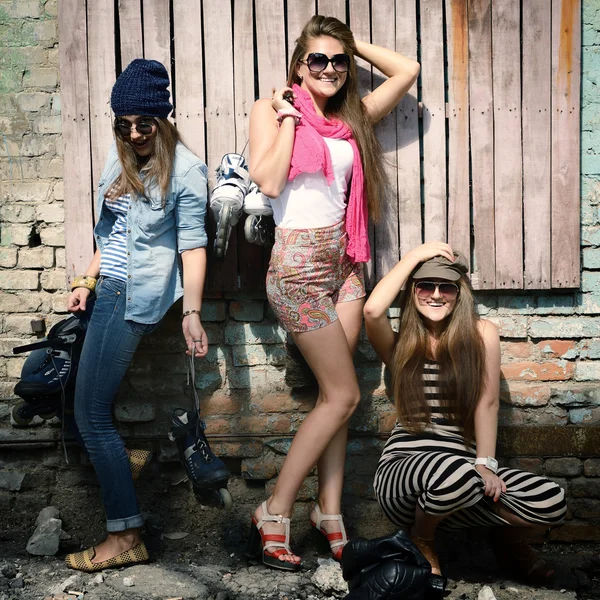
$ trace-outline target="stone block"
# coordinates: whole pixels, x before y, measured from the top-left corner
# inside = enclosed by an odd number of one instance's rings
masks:
[[[225,327],[225,342],[230,345],[243,344],[271,344],[284,343],[286,339],[285,331],[276,323],[264,323],[258,324],[238,323],[230,322]]]
[[[42,287],[45,290],[62,290],[65,288],[67,279],[66,272],[60,269],[52,269],[42,273],[40,278]]]
[[[48,299],[49,294],[41,293],[19,293],[0,291],[0,312],[10,313],[21,312],[29,312],[48,311],[50,306]]]
[[[203,416],[228,415],[237,415],[243,410],[245,403],[244,399],[239,396],[224,393],[220,391],[218,391],[213,394],[202,399],[201,406],[201,413]]]
[[[600,361],[581,361],[577,363],[575,373],[575,379],[578,381],[598,381],[600,377]]]
[[[600,293],[600,272],[594,271],[584,271],[582,274],[582,279],[581,288],[583,292],[589,292]]]
[[[502,360],[508,363],[510,359],[528,359],[533,358],[536,347],[533,343],[528,341],[526,342],[501,342],[501,352]]]
[[[5,332],[11,335],[21,335],[25,336],[33,334],[31,326],[32,315],[20,315],[6,315],[5,320]]]
[[[0,219],[5,223],[32,223],[35,218],[35,211],[34,206],[28,204],[16,203],[5,203],[0,209]]]
[[[522,315],[535,313],[535,301],[533,297],[529,296],[499,296],[497,302],[498,314],[517,314]]]
[[[600,314],[600,295],[592,293],[587,293],[583,294],[579,294],[578,299],[576,311],[580,314],[586,315],[595,314]]]
[[[532,338],[542,339],[551,338],[575,338],[600,337],[600,320],[592,317],[580,317],[556,317],[532,318],[529,324],[529,332]]]
[[[537,345],[541,353],[544,358],[558,358],[563,357],[568,354],[569,358],[576,346],[575,342],[571,340],[545,340],[538,343]]]
[[[236,300],[230,302],[229,309],[229,313],[230,317],[237,321],[252,322],[259,322],[263,320],[264,316],[264,301],[259,300],[255,301],[234,301]]]
[[[600,541],[600,527],[593,525],[585,521],[571,521],[551,530],[548,537],[548,541],[553,542],[596,542]]]
[[[581,475],[583,469],[583,465],[580,459],[572,457],[566,458],[550,458],[545,461],[545,468],[546,474],[550,476],[567,477],[573,477]]]
[[[541,315],[552,314],[573,314],[575,310],[574,306],[575,298],[575,294],[563,295],[553,294],[555,295],[540,296],[537,300],[537,307],[535,314]]]
[[[570,492],[572,497],[577,498],[600,498],[600,479],[580,477],[570,481]]]
[[[53,91],[57,88],[58,82],[58,69],[54,68],[37,67],[33,67],[25,71],[23,78],[23,87],[26,89],[36,89],[49,91]]]
[[[39,0],[14,0],[11,2],[6,2],[2,4],[2,11],[8,18],[17,19],[31,18],[36,19],[42,16],[42,5]]]
[[[543,459],[531,457],[523,457],[521,458],[514,458],[506,461],[506,466],[535,474],[542,475],[544,471],[543,467],[544,463]]]
[[[596,406],[600,405],[600,390],[596,383],[580,383],[575,387],[561,388],[559,387],[553,388],[551,402],[556,405],[564,406],[570,409],[583,407]]]
[[[501,365],[501,370],[504,377],[509,380],[557,381],[566,380],[572,378],[574,367],[573,363],[565,361],[549,362],[540,363],[532,362],[515,362]]]
[[[202,321],[205,322],[207,321],[212,322],[220,322],[226,320],[226,310],[225,301],[204,301],[202,304]]]
[[[597,520],[600,519],[600,500],[592,499],[571,499],[569,502],[569,507],[572,514],[575,519]]]
[[[63,161],[62,157],[56,157],[49,159],[39,159],[39,176],[42,178],[55,179],[62,178],[64,174]]]
[[[57,27],[57,22],[54,20],[40,20],[32,23],[32,29],[35,40],[46,47],[50,47],[57,39],[58,34]]]
[[[42,228],[39,232],[42,243],[47,246],[58,247],[65,247],[65,240],[64,227],[55,226],[53,227],[46,227]]]
[[[314,407],[314,400],[294,394],[280,393],[268,393],[260,396],[254,396],[250,402],[249,407],[252,412],[260,414],[277,413],[285,413],[308,412]]]
[[[286,456],[277,454],[267,449],[260,457],[242,459],[241,466],[241,471],[242,477],[249,479],[268,480],[276,476],[279,472]]]
[[[286,388],[284,380],[285,372],[274,367],[264,366],[255,368],[245,367],[235,367],[227,369],[227,380],[229,389],[251,389],[253,394],[260,394],[267,390],[270,391],[275,391]]]
[[[498,327],[499,333],[502,338],[513,338],[517,339],[522,338],[527,338],[527,317],[515,315],[513,316],[496,316],[488,315],[488,319]]]
[[[600,408],[577,408],[575,409],[571,409],[568,414],[569,422],[576,425],[583,425],[596,424],[600,423]]]
[[[501,401],[514,406],[523,407],[537,407],[546,406],[550,400],[552,389],[548,386],[533,385],[517,381],[506,381],[501,387]]]
[[[143,423],[153,421],[155,418],[155,409],[153,403],[129,403],[125,404],[119,403],[115,403],[114,414],[117,421],[124,423]]]
[[[58,15],[58,0],[47,0],[44,5],[44,8],[47,16],[56,18]]]
[[[25,182],[15,183],[12,188],[13,196],[14,200],[21,202],[32,203],[46,202],[50,195],[51,185],[48,181],[35,181],[33,182]],[[23,207],[28,208],[33,209],[33,207]]]
[[[31,271],[14,270],[12,271],[0,271],[0,289],[5,290],[35,290],[38,288],[39,278],[39,273]]]
[[[52,115],[50,116],[42,116],[35,119],[33,123],[33,131],[37,133],[44,134],[60,134],[62,130],[61,115]]]
[[[236,366],[252,366],[269,364],[274,365],[284,365],[286,360],[287,354],[285,348],[281,346],[271,344],[269,345],[236,345],[232,347],[233,364]]]
[[[22,225],[3,223],[0,226],[0,244],[3,246],[17,245],[18,246],[27,246],[30,241],[30,236],[33,228],[29,225]]]
[[[23,247],[19,249],[18,258],[18,267],[28,269],[32,268],[36,269],[45,268],[52,268],[54,265],[54,252],[52,248],[42,246],[31,248]]]
[[[0,246],[0,267],[7,268],[12,268],[16,266],[17,262],[17,248],[11,247],[4,248]]]
[[[600,269],[600,248],[584,248],[583,253],[583,268],[588,269]]]
[[[600,477],[600,458],[592,458],[584,461],[584,475],[587,477]]]
[[[47,93],[41,92],[27,92],[16,95],[16,102],[18,107],[25,112],[39,112],[45,107],[50,100],[51,96]]]
[[[48,155],[54,155],[56,151],[54,138],[47,136],[31,135],[24,136],[21,143],[21,155],[27,157],[32,157]]]
[[[64,183],[63,181],[59,181],[54,184],[52,192],[52,195],[55,200],[64,200]]]
[[[56,264],[54,265],[58,268],[65,268],[66,266],[66,262],[65,249],[63,248],[56,248],[54,250]]]
[[[21,490],[24,478],[25,478],[25,473],[13,471],[8,471],[2,470],[0,473],[0,490],[10,491],[12,492]]]

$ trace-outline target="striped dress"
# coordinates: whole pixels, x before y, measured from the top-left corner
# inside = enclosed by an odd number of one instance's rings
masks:
[[[417,502],[425,513],[436,515],[452,514],[440,523],[440,528],[449,530],[480,526],[509,524],[495,512],[493,501],[484,495],[484,481],[475,468],[476,449],[474,444],[466,448],[461,429],[451,422],[449,411],[444,405],[439,378],[439,364],[429,360],[424,367],[423,381],[426,400],[431,409],[431,422],[422,433],[410,434],[397,422],[385,446],[376,471],[374,486],[378,501],[387,517],[398,527],[409,527],[413,522]],[[507,491],[501,494],[500,502],[527,522],[550,525],[561,521],[566,511],[564,490],[549,479],[516,469],[499,468],[497,475],[506,483]]]

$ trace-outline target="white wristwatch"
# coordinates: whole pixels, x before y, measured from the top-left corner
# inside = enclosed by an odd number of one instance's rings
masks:
[[[498,470],[498,461],[494,458],[489,456],[487,457],[478,457],[475,461],[474,465],[483,465],[489,470],[496,474]]]

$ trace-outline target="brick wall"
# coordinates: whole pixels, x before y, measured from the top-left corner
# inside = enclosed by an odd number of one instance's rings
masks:
[[[600,11],[593,0],[584,0],[582,103],[582,225],[583,289],[574,293],[479,294],[479,312],[499,325],[502,338],[502,394],[500,452],[505,462],[548,475],[567,486],[571,506],[567,524],[552,534],[556,540],[600,539],[600,458],[600,336],[600,156],[600,100],[596,91],[600,70]],[[7,415],[16,401],[12,392],[24,359],[11,355],[11,348],[32,338],[31,319],[44,318],[48,325],[64,317],[65,294],[62,163],[56,0],[0,0],[0,176],[0,444],[11,445],[7,466],[20,474],[44,470],[43,483],[49,489],[63,479],[70,468],[59,460],[30,461],[15,449],[27,446],[30,457],[43,446],[55,446],[60,432],[50,423],[34,429],[12,429]],[[199,363],[196,383],[203,396],[203,413],[214,440],[214,447],[245,480],[265,481],[269,491],[292,435],[314,402],[314,392],[291,390],[284,381],[288,362],[284,335],[263,297],[217,296],[206,299],[202,314],[212,347],[206,360]],[[174,447],[164,439],[172,409],[187,403],[178,306],[171,311],[160,328],[143,342],[117,398],[115,416],[126,438],[155,446],[160,461],[169,463],[175,459]],[[356,359],[364,399],[352,422],[346,490],[350,496],[372,499],[371,481],[378,454],[394,419],[382,378],[384,373],[364,335]],[[0,477],[0,508],[12,506],[16,494],[14,477]],[[316,488],[313,475],[302,490],[301,498],[309,498]],[[355,512],[363,510],[362,504],[349,502]]]

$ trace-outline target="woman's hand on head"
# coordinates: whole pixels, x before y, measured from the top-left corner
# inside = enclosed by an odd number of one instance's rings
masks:
[[[492,498],[495,503],[499,500],[501,493],[505,493],[507,489],[505,482],[498,476],[484,466],[477,464],[476,469],[483,479],[485,484],[485,488],[484,492],[485,496]]]
[[[415,263],[415,265],[428,260],[437,256],[442,256],[453,262],[455,258],[451,246],[444,242],[427,242],[409,251],[406,256],[411,258]]]
[[[81,287],[74,289],[69,295],[67,301],[67,308],[68,312],[74,313],[83,312],[86,310],[86,306],[87,300],[91,292],[89,289]]]
[[[278,90],[273,88],[272,102],[272,106],[275,111],[286,109],[293,108],[293,99],[291,102],[286,99],[287,97],[296,98],[291,87],[284,87]]]
[[[205,357],[208,351],[208,341],[206,333],[202,326],[199,315],[194,313],[184,317],[182,323],[182,329],[186,344],[186,354],[191,356],[193,351],[195,357]]]

